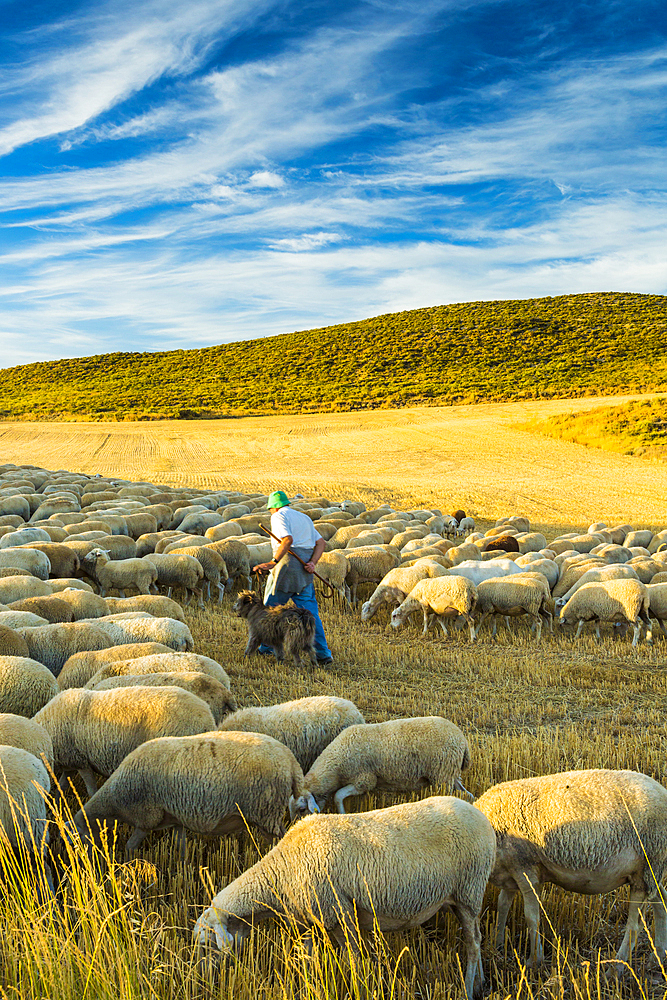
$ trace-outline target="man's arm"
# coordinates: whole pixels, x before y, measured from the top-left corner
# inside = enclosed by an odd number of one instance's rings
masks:
[[[293,540],[292,535],[287,535],[282,538],[279,546],[271,562],[263,563],[257,565],[253,567],[253,572],[258,572],[262,573],[271,571],[274,567],[287,552],[292,544]]]
[[[321,556],[325,550],[326,542],[324,538],[320,537],[317,541],[310,560],[306,563],[304,567],[306,571],[312,574],[315,570],[315,567]]]

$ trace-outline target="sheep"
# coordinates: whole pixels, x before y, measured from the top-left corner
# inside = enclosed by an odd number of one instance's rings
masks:
[[[573,594],[583,586],[589,583],[601,582],[614,579],[638,579],[635,570],[625,564],[613,564],[606,566],[596,567],[586,570],[572,585],[567,591],[556,599],[555,608],[559,613]]]
[[[635,530],[628,532],[622,545],[629,548],[636,546],[640,546],[648,549],[653,539],[654,535],[652,531],[648,530]]]
[[[296,607],[292,601],[276,607],[264,607],[261,597],[251,591],[241,591],[232,609],[238,616],[246,619],[249,631],[248,640],[244,653],[244,658],[255,653],[261,644],[265,644],[273,648],[278,659],[282,659],[286,656],[291,658],[294,665],[298,670],[303,655],[308,658],[312,667],[316,667],[317,661],[314,644],[316,622],[313,615],[305,609]]]
[[[0,748],[0,825],[21,866],[27,861],[35,871],[37,894],[42,890],[42,874],[50,895],[54,896],[55,892],[51,871],[47,858],[49,837],[47,824],[45,795],[49,793],[51,788],[50,778],[43,762],[28,750],[3,744]]]
[[[203,947],[213,939],[223,952],[247,939],[254,923],[270,917],[284,918],[287,925],[305,929],[314,925],[329,931],[341,947],[360,948],[358,932],[378,926],[383,931],[417,927],[440,911],[452,910],[461,924],[466,948],[465,988],[468,999],[485,984],[481,963],[479,918],[486,886],[495,861],[495,839],[492,827],[474,806],[453,797],[437,796],[359,814],[311,816],[294,826],[270,852],[216,895],[195,924],[194,941]]]
[[[164,555],[174,553],[181,548],[186,547],[202,547],[208,543],[203,536],[178,532],[177,535],[171,538],[166,538],[157,543],[155,549],[155,553]]]
[[[0,612],[0,624],[11,629],[18,631],[26,627],[34,627],[49,624],[47,619],[36,614],[29,612],[17,610],[8,610]]]
[[[108,590],[117,589],[121,597],[125,597],[125,590],[134,586],[140,594],[150,594],[150,586],[158,580],[158,572],[154,565],[146,559],[109,560],[107,553],[99,548],[94,548],[82,559],[82,566],[95,580],[99,586],[100,596],[104,597]]]
[[[315,696],[266,707],[255,706],[239,710],[228,716],[218,727],[219,731],[241,731],[263,733],[270,736],[289,747],[305,773],[310,769],[325,747],[347,727],[353,725],[362,725],[366,722],[358,708],[349,700],[327,696]]]
[[[473,543],[464,543],[464,544],[452,547],[447,550],[447,557],[453,565],[458,565],[465,562],[476,561],[481,560],[481,550]]]
[[[347,605],[351,605],[350,592],[345,582],[350,568],[344,550],[337,549],[330,552],[323,552],[317,564],[317,573],[333,587],[334,591],[340,595]]]
[[[504,534],[492,538],[484,547],[484,551],[488,552],[492,551],[519,552],[521,551],[517,538],[510,534]]]
[[[89,589],[82,589],[78,587],[67,587],[61,590],[54,589],[54,593],[60,601],[65,603],[70,608],[74,621],[103,617],[109,614],[109,608],[106,600],[95,594]]]
[[[65,663],[58,677],[58,684],[60,691],[73,687],[82,687],[103,665],[120,660],[127,660],[157,653],[168,653],[173,656],[173,650],[161,643],[151,642],[139,642],[98,650],[83,651],[70,656]]]
[[[70,622],[74,620],[73,611],[67,602],[54,595],[40,597],[33,597],[13,602],[10,606],[16,612],[31,612],[35,615],[39,615],[43,621],[39,623]]]
[[[0,745],[17,747],[27,751],[43,762],[52,770],[54,761],[52,740],[47,731],[40,725],[31,719],[18,714],[1,712],[0,717]]]
[[[625,566],[633,570],[641,582],[645,584],[649,584],[654,576],[661,571],[662,567],[660,563],[648,557],[644,558],[632,558]]]
[[[27,655],[48,667],[56,678],[69,656],[81,650],[105,649],[113,644],[104,632],[94,624],[84,621],[79,622],[52,624],[17,629],[27,644]]]
[[[408,567],[402,566],[394,568],[387,573],[367,602],[362,605],[361,620],[368,621],[375,615],[382,605],[386,604],[391,607],[400,605],[420,580],[448,575],[447,570],[437,564],[428,564],[428,560],[423,560],[421,564]]]
[[[434,618],[440,625],[445,635],[448,633],[443,619],[455,619],[462,616],[468,624],[470,632],[470,641],[474,641],[475,635],[473,616],[477,593],[475,585],[462,575],[420,580],[397,609],[393,610],[390,621],[393,628],[399,628],[414,611],[422,611],[424,620],[423,635],[427,634]]]
[[[387,550],[379,548],[357,548],[355,549],[346,549],[345,553],[349,568],[345,582],[350,591],[352,602],[356,607],[358,584],[363,583],[379,583],[389,570],[397,566],[400,561],[400,557]]]
[[[182,856],[185,857],[184,829],[207,835],[240,834],[252,826],[268,841],[285,834],[284,819],[290,796],[300,796],[303,789],[303,773],[290,749],[267,735],[241,732],[207,732],[202,734],[155,738],[145,742],[124,758],[110,778],[73,818],[82,838],[100,841],[101,825],[109,821],[125,822],[135,829],[126,846],[126,856],[130,857],[150,831],[174,827],[179,828]]]
[[[660,576],[665,576],[665,580],[663,581],[647,585],[647,589],[649,598],[649,614],[651,618],[656,618],[663,633],[667,638],[667,629],[665,625],[667,618],[667,575],[661,573]]]
[[[52,592],[49,584],[32,576],[12,576],[0,578],[0,604],[9,605],[17,601],[35,597],[41,597],[50,596]]]
[[[50,564],[49,576],[59,578],[76,576],[80,567],[79,556],[65,544],[51,541],[36,541],[25,544],[23,548],[43,553],[48,559]]]
[[[28,656],[28,646],[23,636],[13,629],[4,625],[0,625],[0,656]]]
[[[139,595],[131,598],[113,598],[107,597],[105,601],[107,608],[106,613],[116,614],[125,611],[145,611],[156,617],[170,618],[185,622],[182,608],[176,601],[161,595]]]
[[[0,549],[16,546],[21,546],[27,543],[40,541],[47,542],[51,541],[50,535],[42,528],[31,526],[26,526],[14,530],[3,535],[0,539]]]
[[[204,536],[207,540],[216,541],[243,534],[242,526],[233,521],[227,521],[227,522],[210,527],[205,531]]]
[[[89,796],[96,794],[97,786],[93,772],[109,777],[129,753],[142,743],[161,736],[185,736],[215,730],[215,722],[209,706],[199,698],[179,687],[154,687],[146,686],[97,691],[74,688],[61,692],[34,716],[34,720],[44,726],[52,738],[54,751],[54,771],[62,776],[78,771],[83,779]]]
[[[589,894],[607,893],[628,882],[631,887],[630,904],[625,933],[615,960],[629,962],[633,940],[639,931],[639,909],[646,900],[652,903],[655,919],[655,949],[663,961],[667,945],[667,915],[661,896],[661,883],[667,873],[667,841],[664,830],[667,819],[667,791],[651,777],[634,771],[594,769],[518,779],[493,786],[476,801],[475,806],[486,815],[497,834],[497,857],[490,881],[501,888],[498,906],[497,944],[502,945],[508,912],[517,890],[522,894],[531,943],[530,965],[536,965],[544,961],[539,929],[541,886],[550,882],[568,890]]]
[[[27,646],[24,654],[8,654],[0,655],[0,711],[31,718],[53,698],[59,691],[57,682],[51,671],[46,666],[27,656]]]
[[[237,703],[227,687],[214,677],[200,671],[175,670],[166,672],[123,674],[107,677],[94,684],[88,683],[85,688],[98,691],[122,687],[145,686],[143,687],[161,686],[178,687],[190,692],[206,702],[210,708],[216,724],[219,725],[228,714],[236,711]],[[131,670],[131,660],[128,665]]]
[[[189,628],[184,622],[170,618],[156,618],[147,613],[137,612],[127,612],[102,618],[94,619],[90,622],[107,635],[112,645],[152,641],[159,642],[178,652],[188,652],[194,650],[194,641]]]
[[[0,567],[14,567],[27,570],[32,576],[44,581],[48,580],[51,568],[51,564],[47,555],[40,551],[25,547],[15,547],[0,550]]]
[[[339,813],[345,813],[344,803],[346,798],[369,793],[377,789],[398,792],[416,792],[433,785],[448,785],[471,797],[462,785],[460,775],[470,764],[468,743],[460,729],[453,722],[438,716],[396,719],[380,723],[349,726],[342,731],[323,751],[306,774],[304,780],[304,796],[289,803],[292,817],[323,809],[331,795]]]
[[[550,629],[553,617],[548,609],[550,598],[550,591],[547,580],[540,574],[518,574],[510,577],[496,577],[482,582],[478,585],[476,611],[480,615],[475,634],[475,638],[479,636],[481,626],[488,616],[494,615],[494,638],[496,633],[495,615],[514,616],[528,614],[536,625],[536,640],[540,640],[543,621]]]
[[[155,551],[156,544],[164,537],[174,538],[180,534],[177,530],[163,530],[142,534],[136,541],[136,557],[141,557]]]
[[[523,570],[541,573],[547,581],[550,589],[555,586],[558,581],[559,573],[559,569],[556,563],[552,560],[548,558],[544,558],[538,553],[529,553],[520,556],[513,564]]]
[[[171,596],[172,588],[184,588],[187,597],[186,604],[195,596],[199,605],[203,607],[203,603],[200,582],[204,576],[204,571],[200,561],[189,555],[182,555],[158,553],[149,553],[141,561],[154,567],[158,586],[167,587],[167,596]]]
[[[599,622],[627,622],[634,627],[632,647],[636,646],[640,637],[642,624],[646,625],[647,632],[646,639],[648,645],[652,643],[651,623],[649,615],[649,595],[647,587],[637,580],[625,579],[586,584],[577,590],[562,609],[560,615],[560,624],[572,624],[578,622],[575,639],[579,638],[585,621],[594,621],[597,635],[599,640]]]
[[[475,531],[475,523],[473,518],[469,516],[465,516],[458,521],[456,532],[457,536],[464,537]]]
[[[211,586],[212,584],[218,589],[218,603],[222,601],[226,585],[228,581],[228,573],[225,561],[221,554],[211,549],[206,545],[199,546],[187,546],[175,549],[173,553],[188,555],[199,561],[203,569],[207,590],[207,598],[211,600]]]
[[[125,659],[116,658],[100,662],[97,669],[90,675],[82,686],[90,690],[105,678],[133,674],[140,674],[171,671],[202,672],[212,677],[229,690],[230,680],[226,672],[218,662],[201,654],[189,653],[180,653],[170,650],[166,652],[150,653]],[[118,650],[129,647],[117,647]]]

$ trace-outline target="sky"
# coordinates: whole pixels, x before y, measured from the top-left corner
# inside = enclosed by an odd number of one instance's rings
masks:
[[[76,2],[0,0],[0,368],[35,361],[111,352],[185,349],[356,320],[388,312],[455,302],[615,290],[665,294],[667,290],[667,165],[665,161],[665,113],[667,106],[667,9],[663,1],[423,0],[106,0]]]

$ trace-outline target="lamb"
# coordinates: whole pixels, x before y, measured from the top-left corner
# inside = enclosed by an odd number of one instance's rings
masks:
[[[87,689],[91,689],[107,678],[135,674],[146,674],[158,672],[197,672],[204,673],[218,681],[229,691],[230,687],[230,679],[226,672],[218,662],[201,654],[189,653],[180,653],[169,650],[165,652],[136,655],[132,658],[123,659],[113,658],[107,662],[101,661],[98,668],[83,685]],[[130,647],[117,647],[113,652]]]
[[[288,747],[297,759],[305,774],[325,748],[348,726],[365,724],[365,720],[358,708],[349,700],[327,696],[315,696],[266,707],[251,707],[239,710],[228,716],[218,727],[219,731],[240,731],[262,733],[271,736]]]
[[[465,988],[469,1000],[484,983],[481,961],[479,920],[485,888],[495,860],[495,840],[491,826],[475,807],[453,797],[434,797],[359,814],[313,816],[295,825],[269,853],[216,895],[195,924],[194,941],[203,946],[214,940],[223,952],[247,939],[254,923],[273,916],[301,929],[319,925],[332,934],[339,946],[359,949],[359,930],[371,930],[377,923],[382,931],[417,927],[440,911],[453,910],[462,927],[467,953]]]
[[[105,598],[106,607],[105,614],[117,614],[126,611],[144,611],[155,617],[170,618],[185,622],[182,608],[177,602],[165,596],[159,595],[140,595],[128,598]]]
[[[0,745],[17,747],[27,751],[40,760],[52,770],[54,761],[52,740],[47,731],[40,725],[31,719],[12,713],[0,713]]]
[[[3,745],[0,749],[0,824],[11,847],[18,856],[18,863],[22,868],[26,860],[35,870],[36,886],[39,896],[47,889],[52,897],[55,893],[51,871],[47,859],[49,837],[46,813],[45,795],[51,791],[50,778],[42,761],[26,749]]]
[[[427,634],[434,618],[439,623],[444,633],[448,635],[444,619],[455,619],[462,616],[468,624],[470,632],[470,641],[474,641],[475,633],[473,615],[477,598],[477,588],[465,577],[459,575],[420,580],[398,608],[393,611],[391,617],[392,628],[399,628],[414,611],[422,611],[424,620],[423,635]]]
[[[480,583],[477,589],[477,600],[476,611],[480,615],[474,638],[478,637],[482,624],[490,615],[494,615],[494,637],[496,630],[495,615],[507,616],[528,615],[536,625],[536,640],[540,640],[543,621],[551,628],[552,616],[547,606],[550,601],[550,591],[547,580],[540,574],[535,575],[540,579],[534,578],[532,574],[519,574],[508,577],[497,577]]]
[[[630,904],[625,933],[615,959],[625,962],[630,961],[632,943],[639,930],[639,909],[646,900],[652,903],[655,919],[655,949],[663,962],[667,945],[667,915],[661,896],[661,884],[667,872],[667,839],[664,832],[667,821],[667,790],[651,777],[634,771],[594,769],[520,779],[495,785],[478,799],[474,805],[484,813],[497,833],[497,858],[490,880],[501,889],[498,905],[497,944],[502,945],[508,912],[517,890],[521,892],[531,940],[530,965],[536,965],[544,961],[539,929],[541,885],[551,882],[567,890],[590,894],[607,893],[628,882],[631,887]]]
[[[108,590],[117,589],[121,597],[125,597],[125,591],[131,587],[135,587],[140,594],[150,594],[150,586],[158,580],[158,571],[154,565],[146,559],[138,559],[110,560],[106,552],[99,548],[94,548],[82,559],[82,568],[96,580],[100,590],[100,596],[104,597]]]
[[[465,537],[475,530],[475,523],[473,518],[469,516],[465,516],[458,521],[456,532],[457,536]]]
[[[84,781],[89,796],[96,794],[97,786],[93,772],[109,777],[129,753],[142,743],[163,736],[185,736],[215,730],[215,721],[208,705],[193,694],[178,687],[131,687],[100,691],[70,689],[60,693],[34,716],[34,720],[42,725],[51,735],[54,751],[54,771],[66,774],[78,771]]]
[[[255,653],[261,644],[265,644],[273,648],[278,659],[282,659],[286,656],[291,658],[294,665],[298,670],[303,655],[308,658],[312,667],[316,667],[317,661],[314,644],[316,622],[314,616],[305,609],[296,607],[291,601],[284,605],[273,607],[265,607],[260,596],[248,590],[241,592],[233,606],[235,613],[248,621],[249,636],[244,655],[246,657]]]
[[[101,824],[110,820],[127,823],[135,829],[126,846],[126,856],[131,856],[151,830],[178,827],[181,837],[181,852],[185,855],[184,830],[210,835],[238,834],[253,826],[267,841],[284,834],[284,818],[290,796],[301,795],[304,775],[290,749],[268,736],[252,733],[227,733],[207,732],[202,735],[158,738],[144,743],[125,758],[111,777],[73,818],[83,838],[90,836],[99,843]]]
[[[112,645],[121,645],[131,643],[152,641],[159,642],[178,652],[186,652],[194,649],[194,641],[189,628],[184,622],[170,618],[156,618],[148,614],[139,612],[128,612],[92,620],[89,624],[93,624],[107,635]],[[75,623],[83,626],[85,622]]]
[[[116,688],[141,686],[146,687],[178,687],[188,691],[202,700],[209,706],[217,726],[231,713],[237,710],[236,700],[231,694],[228,686],[224,686],[218,679],[200,671],[172,670],[167,672],[125,673],[107,677],[94,684],[90,683],[85,687],[96,691]],[[131,669],[132,660],[126,665]],[[116,661],[122,663],[126,661]]]
[[[400,605],[420,580],[439,577],[447,575],[447,570],[437,564],[430,564],[426,560],[409,567],[402,566],[394,568],[387,573],[367,602],[362,605],[361,621],[369,621],[385,603],[391,607]]]
[[[31,718],[59,692],[57,681],[50,670],[41,663],[28,657],[26,645],[25,654],[10,654],[0,655],[0,711]]]
[[[44,581],[48,580],[51,567],[49,559],[43,552],[25,547],[14,547],[0,550],[0,567],[14,567],[27,570],[32,576]]]
[[[96,625],[86,621],[52,624],[17,629],[26,641],[28,651],[27,655],[48,667],[57,678],[65,662],[73,653],[83,650],[97,650],[107,648],[113,644],[106,634]]]
[[[599,622],[627,622],[634,627],[632,647],[636,646],[640,637],[642,624],[646,625],[647,632],[646,639],[648,645],[652,643],[651,621],[649,615],[649,595],[648,588],[637,580],[612,580],[596,583],[588,583],[577,590],[562,609],[560,615],[561,624],[573,624],[576,620],[578,624],[575,640],[579,637],[585,621],[595,621],[596,633],[599,640]]]
[[[192,556],[184,555],[157,553],[149,553],[142,560],[145,564],[152,565],[155,569],[158,586],[167,587],[167,596],[171,596],[172,588],[183,588],[186,593],[186,604],[195,596],[200,606],[203,606],[200,582],[204,576],[204,571],[200,562]]]
[[[438,716],[390,720],[386,722],[346,727],[324,750],[304,777],[304,796],[289,803],[292,817],[321,810],[332,795],[338,812],[345,813],[344,802],[347,797],[366,794],[376,789],[397,792],[416,792],[433,785],[448,785],[470,796],[461,783],[460,775],[470,764],[468,743],[460,729],[453,722]]]
[[[357,593],[359,583],[379,583],[389,570],[399,565],[401,557],[381,548],[358,548],[354,549],[346,549],[345,554],[349,568],[345,583],[350,590],[352,601],[356,607]]]

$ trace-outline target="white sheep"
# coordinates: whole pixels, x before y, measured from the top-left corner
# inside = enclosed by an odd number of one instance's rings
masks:
[[[13,713],[0,713],[0,745],[14,746],[29,752],[53,769],[54,760],[52,740],[47,731],[39,724],[32,719]]]
[[[435,578],[447,575],[447,569],[435,563],[430,563],[426,560],[421,560],[411,566],[400,566],[391,570],[386,574],[369,599],[362,605],[361,616],[362,621],[369,621],[385,603],[392,607],[400,605],[420,580]]]
[[[157,574],[157,585],[167,588],[167,596],[171,596],[172,589],[184,588],[186,595],[186,604],[195,596],[200,606],[203,606],[202,594],[200,583],[204,576],[204,570],[200,562],[191,555],[168,553],[149,553],[141,560],[154,566]]]
[[[453,722],[438,716],[388,720],[381,723],[348,726],[322,752],[305,776],[303,797],[290,803],[292,817],[322,809],[332,795],[338,812],[345,813],[344,801],[349,796],[366,794],[376,789],[398,792],[416,792],[433,785],[447,785],[468,794],[461,783],[460,773],[469,766],[469,750],[466,738]]]
[[[596,634],[599,640],[599,622],[619,622],[631,624],[634,628],[632,647],[637,646],[643,623],[647,628],[646,640],[649,645],[652,641],[651,623],[649,615],[649,595],[647,587],[637,580],[625,579],[586,584],[577,590],[562,609],[560,615],[560,624],[578,624],[575,640],[580,636],[585,621],[595,621]]]
[[[329,744],[346,728],[353,725],[362,725],[366,722],[358,708],[349,700],[330,696],[315,696],[266,707],[255,706],[239,710],[228,716],[217,728],[221,731],[239,731],[265,733],[289,747],[305,773]]]
[[[20,546],[30,542],[42,541],[49,542],[52,540],[48,532],[42,528],[31,526],[25,526],[27,527],[19,528],[0,537],[0,550],[14,546]]]
[[[491,880],[499,889],[497,941],[502,944],[508,912],[517,890],[522,894],[531,943],[530,965],[544,961],[539,931],[541,886],[548,883],[586,894],[607,893],[629,882],[631,887],[630,906],[623,940],[615,958],[628,963],[633,941],[639,930],[639,909],[646,900],[652,903],[655,919],[655,948],[663,962],[667,945],[667,916],[660,886],[667,872],[667,791],[657,781],[639,772],[593,769],[520,779],[495,785],[478,799],[474,805],[487,816],[497,835],[497,857]]]
[[[475,531],[475,523],[473,518],[469,516],[465,516],[459,522],[456,531],[456,535],[459,537],[465,537]]]
[[[28,750],[2,744],[0,748],[0,824],[12,848],[17,855],[22,868],[25,860],[35,869],[36,888],[39,896],[48,888],[49,895],[54,895],[54,885],[47,857],[49,839],[45,795],[51,791],[50,779],[44,763]]]
[[[51,564],[47,555],[39,550],[22,547],[15,547],[0,550],[0,568],[11,567],[27,570],[31,575],[42,581],[48,580],[51,569]]]
[[[148,740],[167,735],[182,736],[215,730],[215,721],[208,705],[193,694],[178,687],[125,687],[111,690],[95,691],[73,688],[60,693],[33,717],[49,732],[53,742],[55,771],[66,775],[78,771],[85,783],[88,794],[92,796],[98,788],[93,771],[108,777],[131,751]]]
[[[86,620],[72,623],[58,623],[17,629],[27,644],[29,656],[48,667],[56,678],[69,656],[82,650],[100,650],[113,645],[107,634],[94,623],[100,619],[94,619],[92,623]]]
[[[555,600],[555,606],[557,613],[561,610],[576,591],[586,584],[618,579],[638,579],[636,571],[627,564],[615,564],[587,569],[572,585],[567,591]]]
[[[188,625],[181,621],[171,618],[156,618],[143,612],[127,612],[94,619],[89,622],[107,635],[112,646],[138,642],[158,642],[178,652],[190,651],[194,649],[194,641]],[[73,624],[84,624],[85,621]]]
[[[31,718],[58,693],[58,684],[52,672],[43,664],[26,656],[0,655],[0,711]]]
[[[440,625],[445,635],[448,635],[445,620],[463,618],[469,626],[471,642],[475,637],[473,614],[475,607],[477,595],[476,587],[465,576],[453,575],[419,581],[398,608],[393,611],[391,617],[391,625],[395,628],[400,627],[411,614],[417,611],[422,611],[424,624],[422,634],[426,635],[434,619]]]
[[[104,678],[93,684],[89,683],[85,688],[97,691],[113,689],[121,687],[179,687],[195,695],[208,704],[217,726],[231,713],[235,713],[238,706],[228,687],[209,674],[199,671],[173,670],[128,674],[120,674]]]
[[[17,601],[35,597],[50,596],[52,593],[51,584],[30,575],[12,575],[0,578],[0,604],[9,605]]]
[[[440,911],[452,910],[461,924],[466,950],[465,990],[468,998],[485,983],[481,964],[479,919],[485,888],[495,860],[495,836],[489,823],[475,807],[455,798],[438,796],[359,814],[312,816],[295,825],[269,853],[216,895],[195,924],[194,941],[203,946],[214,941],[223,952],[247,939],[254,923],[274,916],[301,930],[317,926],[332,934],[339,945],[359,949],[359,930],[396,930],[417,927]]]
[[[100,589],[100,596],[104,597],[108,590],[117,589],[121,597],[125,597],[125,591],[134,586],[140,594],[150,594],[150,588],[158,579],[157,569],[148,561],[144,559],[134,558],[110,560],[107,552],[99,548],[94,548],[81,560],[82,566],[97,583]]]
[[[667,582],[660,582],[647,585],[647,589],[649,597],[649,616],[657,620],[664,635],[667,637],[667,628],[665,624],[667,620]],[[659,574],[663,576],[666,574]]]
[[[303,788],[303,773],[290,749],[265,734],[233,732],[207,732],[202,735],[153,739],[144,743],[127,756],[104,785],[74,817],[81,836],[99,840],[101,823],[112,821],[124,822],[135,828],[125,847],[129,857],[151,830],[177,827],[181,836],[181,851],[185,854],[184,829],[211,836],[243,832],[250,826],[269,840],[284,833],[284,821],[290,796],[300,796]]]
[[[161,617],[170,618],[185,622],[182,608],[177,602],[163,595],[154,595],[139,595],[128,598],[115,598],[107,597],[104,602],[106,605],[105,616],[121,613],[125,611],[141,611],[146,612],[154,617]]]
[[[171,671],[202,672],[215,679],[229,690],[230,680],[226,672],[218,662],[201,654],[176,652],[172,650],[138,655],[123,660],[116,656],[106,661],[102,658],[97,661],[98,665],[97,670],[81,686],[91,689],[106,678],[125,675]]]
[[[379,583],[389,570],[398,565],[400,561],[400,556],[381,547],[373,548],[366,548],[344,549],[349,568],[345,583],[350,590],[352,602],[356,606],[357,587],[364,582]]]
[[[490,614],[494,616],[494,637],[496,632],[496,616],[513,617],[527,614],[536,625],[536,640],[540,640],[543,621],[550,629],[552,624],[552,615],[549,610],[550,590],[546,578],[540,574],[525,573],[501,577],[497,577],[481,582],[477,588],[476,612],[480,615],[474,637],[478,637],[482,624]]]
[[[452,567],[449,573],[450,576],[463,576],[476,586],[484,580],[500,576],[507,576],[525,571],[525,567],[519,566],[511,559],[501,557],[485,563],[474,560],[465,560]]]

